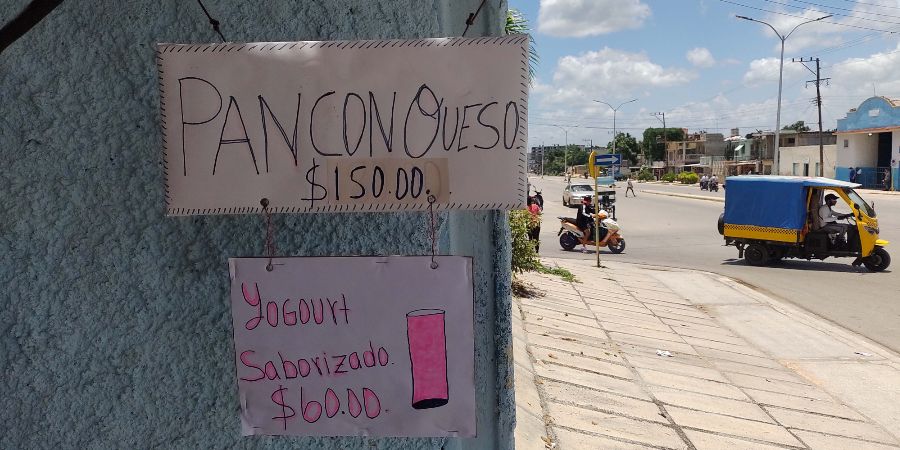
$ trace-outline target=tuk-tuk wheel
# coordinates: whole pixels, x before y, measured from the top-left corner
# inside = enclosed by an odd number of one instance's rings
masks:
[[[868,269],[873,272],[879,272],[887,269],[890,264],[890,257],[887,251],[880,247],[876,247],[872,253],[867,257],[863,259],[863,263],[866,267]]]
[[[744,249],[744,258],[747,263],[752,266],[763,266],[767,264],[769,260],[769,251],[765,245],[757,243],[751,243]]]

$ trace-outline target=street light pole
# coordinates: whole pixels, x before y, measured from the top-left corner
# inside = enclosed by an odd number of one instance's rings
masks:
[[[661,121],[663,125],[663,135],[664,151],[666,155],[666,164],[668,167],[669,163],[667,144],[667,131],[665,119],[665,112],[658,112],[651,115],[655,116],[660,121],[660,116],[662,117]],[[674,158],[672,161],[674,165]]]
[[[738,15],[736,17],[740,19],[751,21],[763,24],[769,27],[781,41],[781,45],[778,92],[776,120],[774,157],[775,161],[774,171],[776,175],[780,174],[780,122],[782,95],[783,74],[784,52],[785,42],[788,37],[801,26],[805,24],[819,21],[834,16],[832,15],[827,15],[819,18],[806,21],[795,26],[790,32],[785,35],[780,34],[772,25],[763,21],[744,16]]]
[[[613,148],[612,153],[616,153],[617,144],[616,140],[617,136],[616,125],[616,118],[617,110],[626,104],[637,101],[636,98],[622,103],[615,107],[608,103],[600,100],[593,100],[594,102],[601,103],[606,105],[612,109],[614,113],[613,132],[614,137],[613,142]]]

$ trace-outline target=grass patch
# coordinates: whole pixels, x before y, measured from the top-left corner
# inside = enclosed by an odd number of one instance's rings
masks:
[[[571,282],[578,282],[575,276],[571,272],[566,269],[559,267],[551,267],[540,263],[536,271],[543,274],[555,275],[561,277],[564,281]]]

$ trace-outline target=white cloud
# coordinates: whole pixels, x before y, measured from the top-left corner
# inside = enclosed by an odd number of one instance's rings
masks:
[[[753,86],[768,82],[777,82],[779,77],[779,71],[780,59],[775,56],[770,58],[764,58],[751,61],[748,70],[744,75],[743,80],[746,85]],[[794,63],[788,60],[784,64],[784,81],[788,81],[796,79],[807,70],[798,63]]]
[[[639,136],[645,127],[655,126],[656,119],[649,114],[657,107],[653,95],[659,95],[660,90],[690,82],[696,75],[690,71],[675,67],[665,67],[652,62],[645,53],[633,53],[608,48],[559,58],[552,80],[535,80],[532,86],[529,113],[529,143],[538,146],[541,142],[562,144],[565,138],[563,131],[549,124],[560,124],[569,127],[568,143],[582,144],[591,139],[596,144],[605,145],[612,137],[613,111],[607,106],[592,100],[602,100],[615,105],[638,97],[638,102],[625,105],[617,114],[619,131]]]
[[[696,75],[686,70],[675,68],[665,68],[653,62],[643,53],[633,53],[607,48],[597,51],[592,51],[576,56],[566,56],[560,59],[553,77],[553,101],[582,103],[590,102],[590,98],[605,98],[613,100],[635,95],[653,87],[667,87],[683,84],[693,79]]]
[[[606,34],[627,29],[639,28],[651,14],[651,8],[639,0],[541,0],[538,18],[538,31],[560,37],[582,37]]]
[[[832,92],[843,97],[856,96],[855,103],[859,103],[873,94],[873,83],[876,94],[894,98],[900,98],[900,78],[895,74],[900,73],[900,43],[893,49],[877,53],[864,58],[850,58],[824,69],[823,77],[831,77],[830,86],[825,88],[826,93]]]
[[[714,66],[716,62],[716,60],[708,49],[702,47],[698,47],[687,52],[686,56],[689,62],[695,66],[706,68]]]

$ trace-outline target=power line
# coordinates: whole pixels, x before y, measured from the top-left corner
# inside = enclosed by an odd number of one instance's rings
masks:
[[[852,47],[870,42],[879,38],[881,33],[871,33],[856,39],[833,46],[824,48],[811,52],[811,53],[820,55],[830,53],[837,52]]]
[[[900,19],[900,16],[879,13],[863,11],[858,11],[854,9],[843,8],[835,6],[824,5],[817,3],[804,0],[789,0],[795,2],[819,7],[824,8],[829,8],[837,10],[844,11],[853,12],[859,14],[864,14],[877,16],[884,17],[896,18]],[[842,14],[834,14],[836,15],[847,16]],[[850,15],[849,17],[854,17],[856,16]],[[804,7],[803,9],[808,9]]]
[[[807,19],[807,17],[790,14],[747,5],[729,0],[718,0],[721,2],[743,7],[751,9],[778,15],[796,18]],[[867,27],[856,25],[847,24],[836,22],[822,21],[819,23],[826,23],[841,26],[885,33],[894,34],[898,32],[892,31]]]
[[[900,7],[887,5],[876,3],[864,3],[868,6],[871,6],[889,9],[896,9],[900,10]],[[849,3],[858,4],[857,0],[840,0]]]

